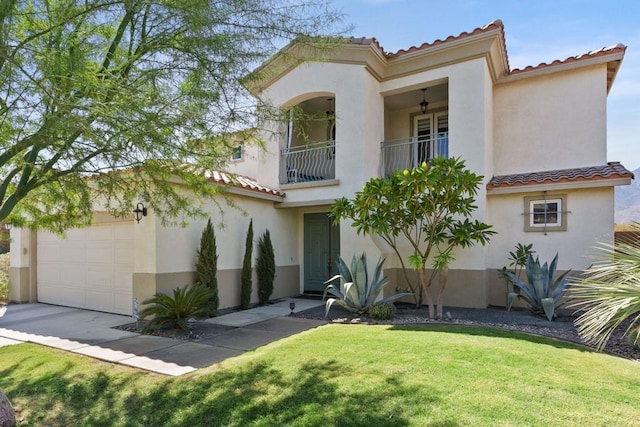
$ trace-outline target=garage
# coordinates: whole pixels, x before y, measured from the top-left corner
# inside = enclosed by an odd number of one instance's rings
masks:
[[[85,228],[68,230],[66,239],[48,232],[37,232],[37,293],[39,302],[47,303],[128,315],[132,314],[132,277],[134,261],[133,221],[102,223]]]

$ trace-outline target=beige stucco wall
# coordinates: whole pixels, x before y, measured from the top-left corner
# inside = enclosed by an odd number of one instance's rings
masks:
[[[218,258],[218,276],[220,303],[220,308],[239,305],[239,279],[245,248],[246,235],[250,220],[253,219],[254,242],[252,260],[254,266],[257,253],[257,241],[267,228],[269,230],[275,251],[276,263],[282,275],[276,282],[273,297],[296,294],[296,291],[290,292],[292,286],[299,289],[299,271],[298,236],[296,228],[291,226],[297,222],[296,212],[292,210],[278,210],[273,207],[273,201],[234,195],[232,198],[237,207],[228,207],[222,197],[218,199],[219,205],[212,201],[205,204],[205,210],[210,214],[215,230]],[[157,292],[167,293],[176,287],[193,283],[196,258],[202,232],[206,224],[206,219],[191,220],[188,227],[172,226],[163,226],[158,218],[151,214],[136,225],[136,244],[141,249],[136,252],[134,274],[134,297],[143,300]],[[257,301],[257,280],[254,280],[254,294],[253,301]],[[294,280],[288,277],[294,274]]]
[[[487,281],[491,272],[483,270],[449,269],[448,278],[443,300],[445,306],[452,307],[461,307],[486,308],[488,304]],[[385,289],[385,295],[391,295],[400,292],[411,291],[407,285],[407,281],[401,268],[389,268],[384,271],[385,275],[389,278],[389,283]],[[419,281],[414,271],[408,271],[409,280],[416,286],[419,286]],[[432,295],[436,298],[436,291],[438,287],[438,277],[437,274],[432,283]],[[406,297],[401,301],[410,302],[414,302],[413,297]],[[429,269],[428,274],[432,273]]]
[[[553,73],[496,85],[494,95],[495,126],[494,141],[495,174],[499,175],[533,171],[549,170],[606,164],[606,63],[570,71]]]
[[[9,302],[37,302],[37,290],[36,283],[37,279],[36,262],[36,255],[37,233],[30,230],[13,227],[10,231],[11,245],[9,275]]]
[[[498,269],[508,264],[509,252],[514,250],[517,243],[532,244],[541,261],[551,261],[557,252],[559,256],[558,269],[582,271],[594,262],[595,248],[598,242],[612,242],[613,232],[614,193],[611,187],[580,190],[560,190],[547,192],[547,197],[551,197],[555,194],[567,194],[567,231],[535,232],[524,232],[524,197],[543,195],[539,192],[489,196],[488,213],[489,221],[498,233],[492,240],[487,251],[487,268]]]

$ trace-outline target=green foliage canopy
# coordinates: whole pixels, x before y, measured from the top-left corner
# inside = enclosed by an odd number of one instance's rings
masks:
[[[416,303],[421,305],[421,295],[408,278],[405,261],[419,273],[421,288],[430,300],[429,289],[434,276],[454,260],[454,248],[471,246],[477,243],[484,245],[495,232],[491,230],[491,226],[480,221],[470,219],[477,207],[474,200],[483,177],[467,169],[462,159],[437,157],[417,168],[396,172],[388,177],[371,179],[353,199],[337,199],[329,212],[337,220],[344,218],[352,220],[358,234],[372,234],[380,236],[396,253],[401,263],[412,292],[417,295]],[[412,254],[400,254],[401,242],[407,242],[412,249]],[[428,261],[433,269],[430,278],[425,277]]]
[[[118,216],[130,214],[132,201],[140,194],[165,221],[202,214],[192,195],[204,197],[217,191],[207,180],[202,171],[219,168],[230,156],[234,141],[213,137],[260,125],[258,114],[268,114],[269,108],[257,108],[244,88],[260,75],[250,71],[273,55],[285,39],[318,46],[340,21],[340,15],[314,0],[218,0],[49,0],[7,0],[0,2],[0,222],[6,219],[16,225],[57,231],[91,222],[91,206],[97,204]],[[192,191],[180,192],[174,185],[178,181]]]

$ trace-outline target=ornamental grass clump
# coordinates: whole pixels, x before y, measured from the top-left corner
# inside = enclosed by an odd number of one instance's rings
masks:
[[[622,242],[614,245],[602,244],[598,261],[586,270],[585,274],[572,287],[570,295],[572,299],[571,307],[576,308],[582,313],[575,321],[578,332],[585,341],[595,345],[601,350],[605,347],[613,332],[619,327],[625,327],[624,334],[632,345],[637,346],[640,342],[640,335],[638,331],[640,324],[640,238],[636,238],[628,242]],[[640,236],[640,223],[632,223],[632,230]]]

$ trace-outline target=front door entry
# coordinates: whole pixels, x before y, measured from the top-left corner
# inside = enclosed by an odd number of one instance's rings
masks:
[[[304,292],[316,293],[323,292],[326,286],[324,282],[337,274],[336,262],[340,252],[340,244],[339,227],[334,225],[332,219],[325,213],[304,214]]]

